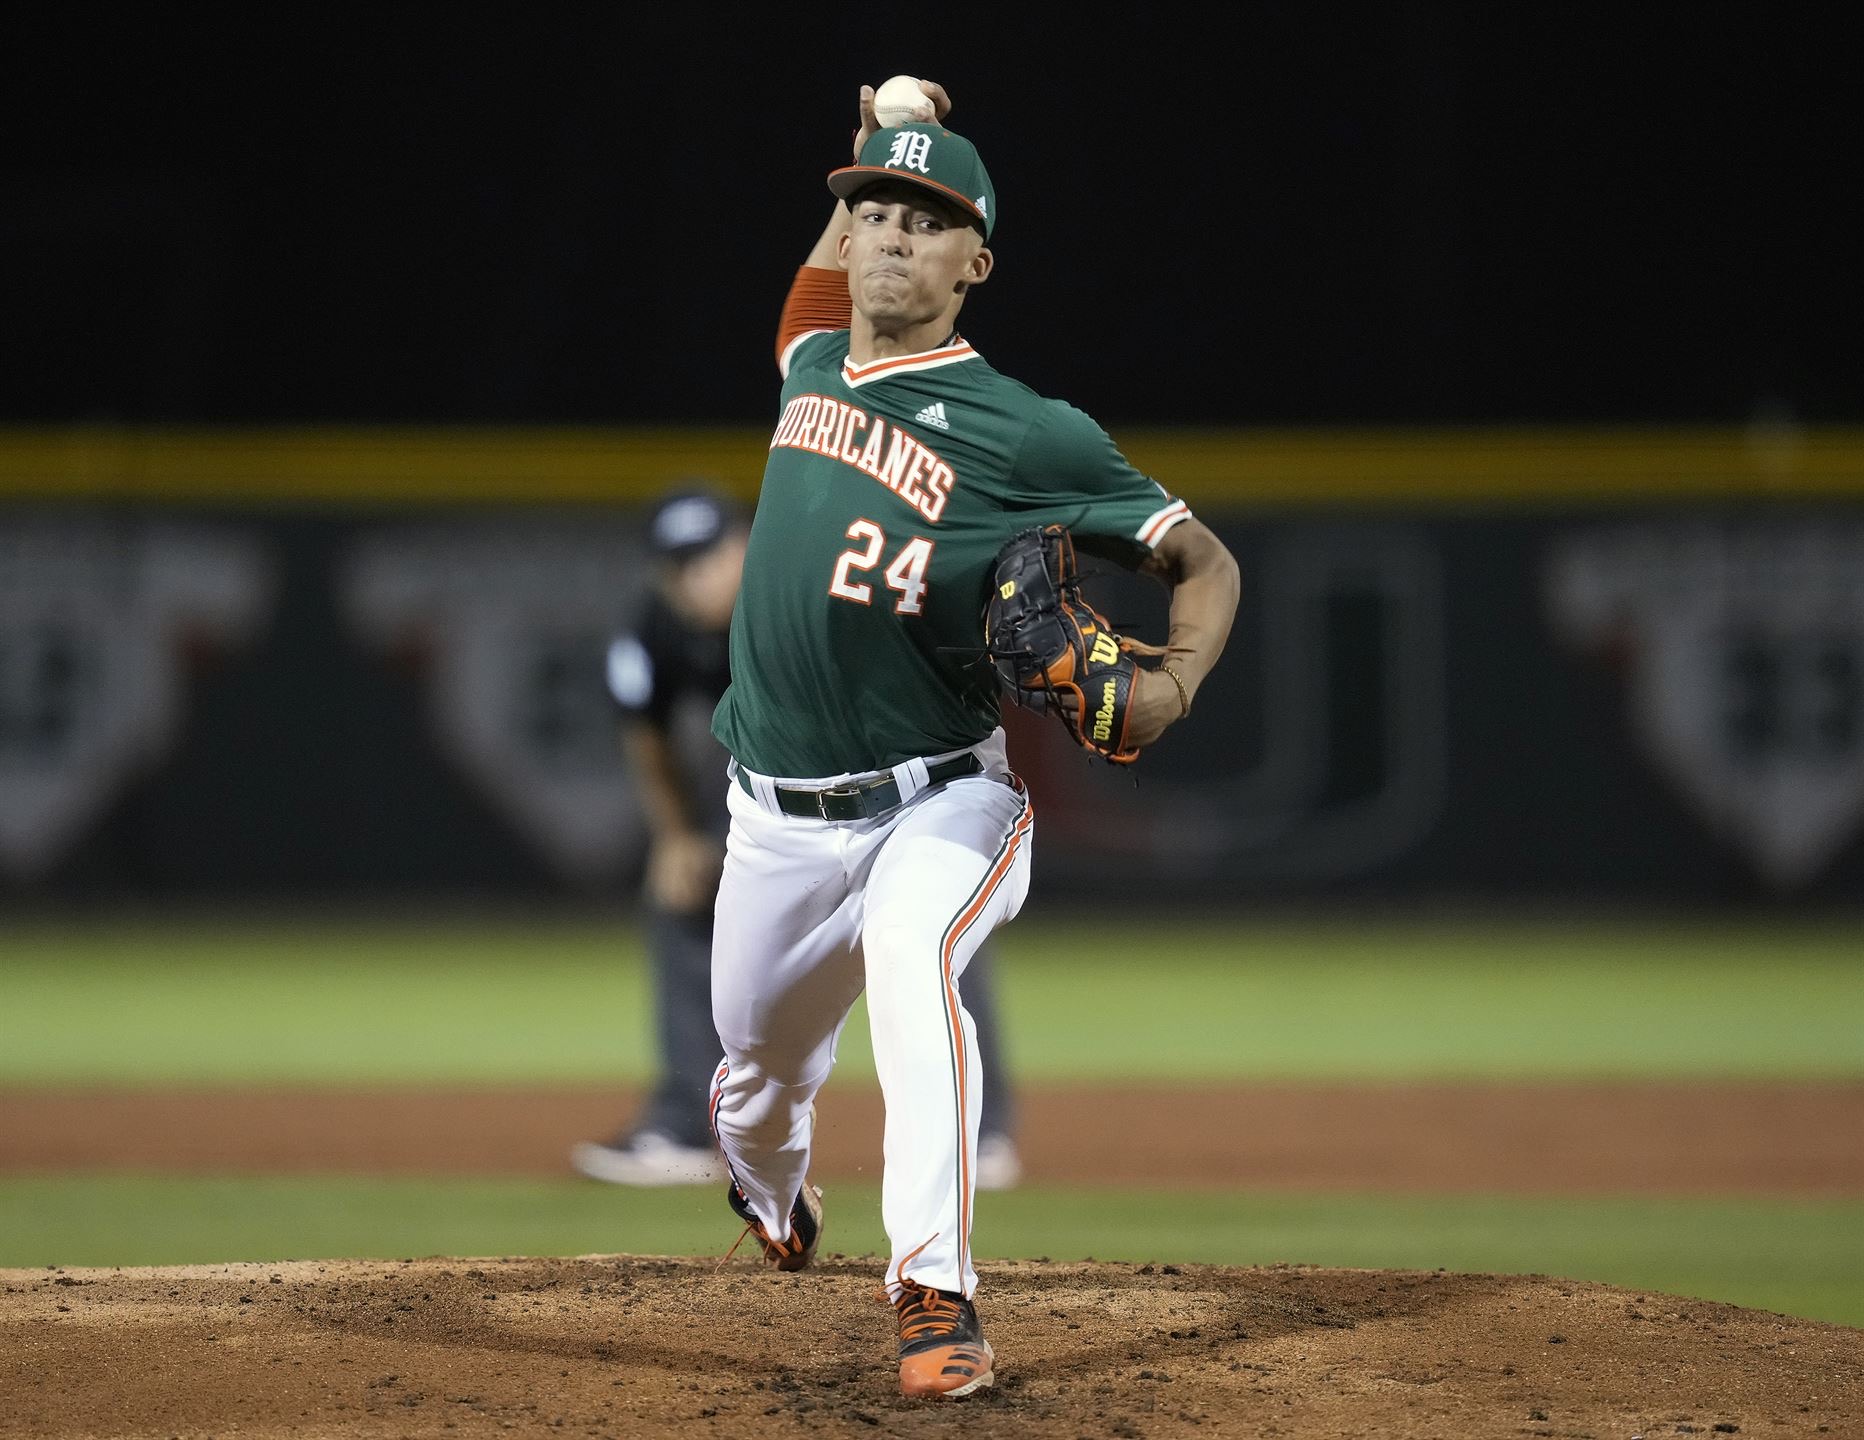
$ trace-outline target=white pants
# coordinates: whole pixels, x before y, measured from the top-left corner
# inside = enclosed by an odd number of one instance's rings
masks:
[[[902,1281],[972,1295],[977,1282],[969,1246],[983,1077],[973,1021],[962,1005],[959,982],[972,955],[994,928],[1017,914],[1028,891],[1033,815],[1024,790],[1007,768],[1001,730],[976,749],[986,771],[922,791],[923,761],[896,768],[906,802],[875,820],[837,822],[792,817],[776,810],[767,779],[755,776],[756,799],[731,782],[731,827],[716,907],[712,975],[714,1021],[726,1052],[712,1086],[713,1127],[737,1182],[773,1238],[787,1236],[789,1209],[809,1166],[814,1098],[831,1071],[839,1035],[854,1001],[866,990],[874,1056],[885,1107],[882,1212],[892,1251],[886,1285],[897,1296]]]

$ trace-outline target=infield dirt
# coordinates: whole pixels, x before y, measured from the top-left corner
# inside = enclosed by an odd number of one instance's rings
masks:
[[[999,1357],[999,1386],[960,1402],[906,1402],[896,1392],[893,1315],[880,1297],[882,1259],[828,1254],[809,1272],[777,1276],[741,1252],[732,1260],[608,1256],[262,1263],[160,1268],[0,1270],[0,1437],[619,1436],[1078,1436],[1445,1437],[1864,1437],[1864,1330],[1709,1302],[1536,1276],[1023,1260],[981,1264],[980,1312]],[[1623,1086],[1577,1084],[1028,1091],[1022,1121],[1031,1183],[1107,1182],[1428,1191],[1857,1194],[1864,1190],[1864,1085]],[[205,1172],[563,1173],[568,1141],[604,1134],[636,1101],[610,1092],[10,1092],[0,1095],[0,1171],[159,1169]],[[878,1148],[878,1098],[852,1087],[825,1110],[817,1173],[832,1177],[870,1170]]]
[[[880,1260],[828,1256],[812,1271],[780,1276],[754,1263],[592,1256],[587,1258],[306,1262],[131,1270],[0,1271],[0,1435],[469,1437],[508,1434],[870,1437],[876,1435],[1415,1437],[1856,1436],[1864,1432],[1864,1331],[1698,1301],[1527,1277],[1304,1269],[1023,1262],[983,1265],[986,1329],[1000,1353],[1000,1385],[962,1401],[904,1401],[896,1391],[891,1310],[879,1299]]]

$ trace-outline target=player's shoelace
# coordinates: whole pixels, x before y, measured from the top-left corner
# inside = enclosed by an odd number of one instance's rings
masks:
[[[747,1224],[721,1260],[720,1265],[730,1260],[745,1238],[755,1233],[767,1259],[774,1263],[800,1255],[805,1247],[793,1224],[790,1237],[786,1240],[772,1240],[761,1224],[753,1222]]]
[[[898,1304],[900,1340],[903,1348],[921,1343],[973,1338],[963,1305],[956,1299],[939,1290],[913,1285],[909,1283]]]

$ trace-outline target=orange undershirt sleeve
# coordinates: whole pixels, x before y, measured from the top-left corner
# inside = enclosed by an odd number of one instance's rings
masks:
[[[782,309],[776,345],[776,355],[780,367],[784,352],[798,336],[812,331],[845,329],[851,324],[852,307],[846,271],[804,266],[798,269]]]

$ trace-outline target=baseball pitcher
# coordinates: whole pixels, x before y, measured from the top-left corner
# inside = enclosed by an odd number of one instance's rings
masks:
[[[730,633],[730,681],[712,724],[728,753],[730,826],[713,936],[713,1016],[725,1053],[711,1085],[712,1122],[731,1175],[727,1198],[777,1269],[806,1267],[824,1231],[821,1193],[808,1180],[815,1095],[830,1073],[844,1019],[865,989],[885,1119],[882,1207],[891,1253],[884,1280],[898,1316],[900,1382],[906,1395],[959,1397],[994,1383],[995,1357],[978,1321],[970,1240],[984,1071],[963,993],[966,964],[993,929],[1015,916],[1028,893],[1034,829],[1032,800],[1008,765],[999,707],[1005,693],[1049,706],[1083,746],[1129,764],[1188,710],[1227,640],[1239,593],[1234,558],[1183,502],[1133,467],[1089,415],[1000,374],[956,329],[966,299],[993,276],[997,196],[975,146],[943,126],[951,105],[941,86],[922,81],[937,119],[880,129],[864,86],[853,163],[827,176],[837,205],[784,304],[776,349],[782,388]],[[1168,637],[1149,647],[1112,634],[1079,595],[1075,547],[1156,576],[1171,589]],[[1113,244],[1126,220],[1107,196],[1066,196],[1086,243]]]

